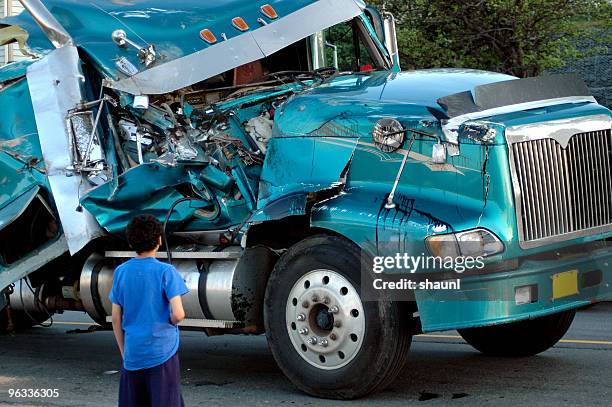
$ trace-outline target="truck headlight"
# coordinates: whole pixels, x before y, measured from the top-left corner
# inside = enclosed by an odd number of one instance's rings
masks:
[[[430,252],[434,256],[443,258],[449,256],[454,258],[461,256],[480,257],[478,256],[486,257],[501,253],[505,250],[504,245],[495,234],[485,229],[480,228],[452,234],[436,235],[427,237],[425,241]]]
[[[376,146],[382,151],[388,153],[396,151],[402,146],[405,138],[406,131],[400,122],[392,118],[381,118],[375,125],[373,131],[373,139]]]
[[[465,123],[460,126],[459,131],[459,137],[462,139],[466,139],[470,140],[474,142],[485,144],[490,144],[494,143],[498,133],[498,130],[491,124],[483,122],[474,121],[470,121]]]

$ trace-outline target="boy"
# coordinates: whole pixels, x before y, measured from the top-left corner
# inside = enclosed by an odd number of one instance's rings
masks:
[[[114,332],[123,361],[121,372],[119,395],[119,407],[136,407],[145,406],[174,407],[184,406],[180,384],[180,370],[178,357],[179,335],[177,324],[185,318],[181,297],[188,292],[186,285],[174,267],[156,260],[155,256],[161,244],[162,226],[155,217],[148,215],[140,215],[133,219],[127,227],[127,238],[130,245],[137,253],[136,257],[117,267],[114,276],[113,287],[109,296],[112,303],[112,323]]]

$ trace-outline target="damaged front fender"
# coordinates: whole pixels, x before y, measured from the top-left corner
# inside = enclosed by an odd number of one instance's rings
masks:
[[[144,213],[151,214],[163,220],[174,203],[184,197],[175,187],[182,184],[188,184],[192,182],[194,175],[182,167],[168,167],[154,163],[141,165],[130,170],[119,176],[116,184],[106,183],[92,190],[81,199],[82,204],[110,234],[122,234],[130,220],[137,215]],[[179,224],[193,216],[195,209],[186,202],[174,208],[169,219],[170,226]]]
[[[87,243],[104,234],[95,220],[87,211],[80,210],[79,196],[85,194],[90,186],[80,175],[70,173],[68,169],[73,165],[71,140],[66,125],[66,113],[85,100],[82,87],[84,80],[77,49],[73,46],[66,46],[52,52],[44,58],[28,67],[27,76],[31,99],[34,110],[42,154],[44,159],[50,186],[56,205],[70,251],[73,254],[83,248]]]
[[[269,144],[260,182],[258,204],[257,211],[249,218],[249,223],[280,219],[288,216],[305,215],[313,194],[317,193],[326,196],[330,193],[335,195],[344,188],[345,181],[344,177],[354,153],[358,139],[347,139],[311,136],[290,138],[280,137],[272,139]]]

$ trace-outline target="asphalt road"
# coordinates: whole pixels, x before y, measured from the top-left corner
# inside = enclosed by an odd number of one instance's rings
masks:
[[[208,338],[197,332],[183,332],[180,356],[182,361],[183,391],[187,406],[260,406],[283,405],[327,406],[331,405],[356,406],[436,406],[440,405],[469,406],[561,405],[608,406],[612,404],[612,303],[606,303],[580,311],[565,339],[552,349],[536,357],[520,359],[485,358],[462,341],[455,331],[415,337],[408,366],[397,380],[386,390],[362,400],[341,402],[311,398],[297,391],[278,369],[269,351],[264,337],[226,336]],[[0,406],[116,406],[120,362],[111,331],[78,333],[73,330],[87,330],[89,324],[82,313],[68,313],[58,317],[52,328],[35,328],[15,336],[0,336]],[[12,388],[58,388],[59,397],[52,399],[9,399],[8,390]]]

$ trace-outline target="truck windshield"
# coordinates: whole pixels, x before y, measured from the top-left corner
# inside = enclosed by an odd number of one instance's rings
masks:
[[[354,20],[336,25],[328,29],[323,32],[326,50],[325,57],[325,63],[326,67],[334,67],[341,71],[369,71],[375,69],[383,68],[373,55],[375,50],[371,49],[371,44],[367,35],[360,24],[358,18]]]
[[[358,17],[352,20],[338,24],[292,44],[265,58],[242,65],[190,87],[187,91],[189,95],[205,95],[206,102],[213,103],[231,96],[236,97],[244,94],[279,85],[297,82],[305,86],[310,86],[328,78],[344,73],[363,72],[388,68],[388,63],[361,19]]]

